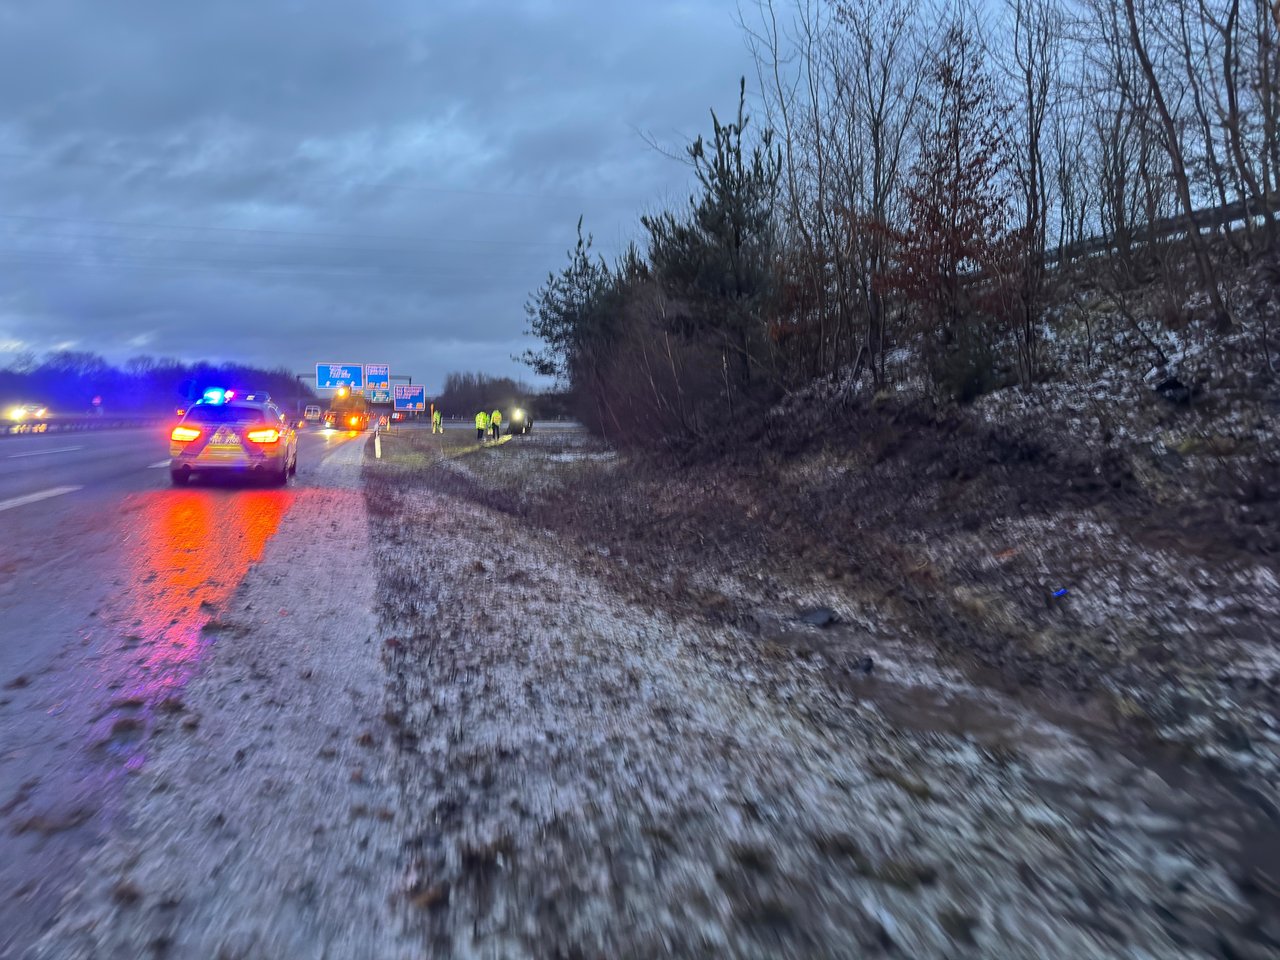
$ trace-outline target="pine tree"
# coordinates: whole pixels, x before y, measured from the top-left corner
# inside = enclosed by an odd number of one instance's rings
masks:
[[[781,168],[781,155],[772,145],[772,131],[765,130],[754,146],[747,143],[748,119],[745,108],[745,80],[741,81],[737,120],[722,124],[713,111],[713,141],[709,146],[701,136],[687,148],[702,194],[691,198],[686,217],[678,217],[670,212],[641,220],[649,235],[649,258],[654,274],[686,308],[678,318],[683,333],[714,339],[721,349],[725,368],[735,370],[739,387],[751,383],[754,368],[764,363],[769,346],[767,308],[774,284],[775,255],[774,210]]]

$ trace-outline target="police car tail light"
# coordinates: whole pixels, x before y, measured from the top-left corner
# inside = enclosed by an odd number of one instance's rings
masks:
[[[247,432],[246,436],[249,441],[256,443],[268,444],[278,442],[280,435],[279,431],[273,428],[266,428],[268,429],[252,430]]]
[[[202,432],[198,429],[186,426],[176,426],[171,433],[171,440],[178,442],[189,442],[193,441],[199,437]]]

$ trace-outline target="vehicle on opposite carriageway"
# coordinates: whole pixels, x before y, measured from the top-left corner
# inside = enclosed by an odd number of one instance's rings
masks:
[[[49,416],[49,410],[44,404],[30,403],[23,403],[11,407],[6,411],[7,418],[16,422],[44,419]]]

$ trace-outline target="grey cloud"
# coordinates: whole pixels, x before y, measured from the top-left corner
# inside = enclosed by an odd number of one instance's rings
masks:
[[[730,1],[634,5],[581,2],[466,3],[417,0],[177,3],[172,0],[0,0],[0,274],[0,365],[16,340],[42,347],[70,340],[119,360],[131,353],[235,359],[303,370],[322,355],[396,359],[430,384],[459,366],[525,376],[509,356],[522,350],[526,296],[564,261],[579,214],[610,256],[638,231],[638,215],[663,199],[688,194],[688,170],[647,147],[637,131],[652,132],[672,145],[706,128],[708,107],[731,109],[738,75],[751,72]]]

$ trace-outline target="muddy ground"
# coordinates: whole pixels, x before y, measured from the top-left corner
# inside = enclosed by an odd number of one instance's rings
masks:
[[[54,919],[22,960],[349,958],[882,957],[955,958],[1280,958],[1280,842],[1273,622],[1278,596],[1265,503],[1206,525],[1203,463],[1155,484],[1133,456],[1097,460],[984,424],[980,416],[879,402],[846,410],[842,437],[767,430],[748,453],[693,453],[678,463],[620,453],[576,428],[539,425],[534,434],[480,446],[469,431],[399,431],[325,459],[237,589],[207,612],[200,669],[158,716],[109,835],[87,852]]]
[[[776,456],[675,465],[622,456],[575,430],[547,430],[482,448],[463,433],[390,437],[365,472],[391,681],[387,719],[405,799],[405,926],[438,956],[552,956],[1267,957],[1280,955],[1280,828],[1276,808],[1275,647],[1267,616],[1278,607],[1275,569],[1265,552],[1224,541],[1168,536],[1153,511],[1127,513],[1143,489],[1122,464],[1117,476],[978,436],[944,417],[929,424],[876,415],[883,440],[780,446]],[[959,434],[931,450],[919,438]]]

